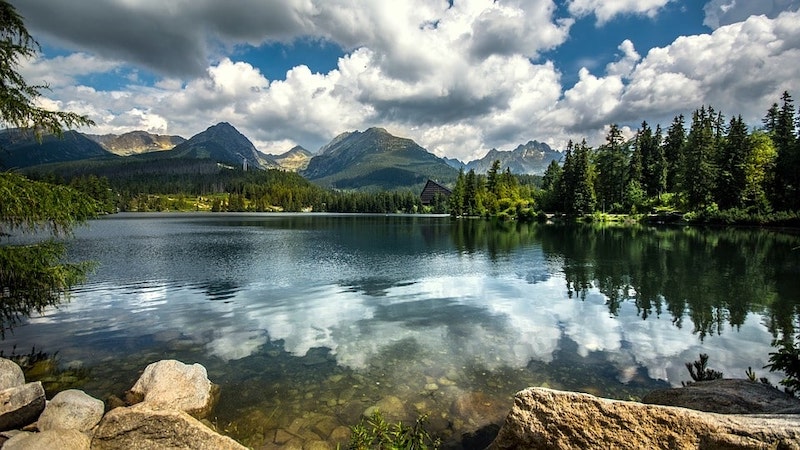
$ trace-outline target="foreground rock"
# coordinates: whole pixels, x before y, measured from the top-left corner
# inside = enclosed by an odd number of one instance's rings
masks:
[[[654,391],[648,394],[642,399],[642,403],[670,406],[677,406],[701,411],[728,414],[800,414],[800,399],[794,398],[775,388],[759,382],[753,382],[741,379],[721,379],[692,383],[680,388],[666,389]]]
[[[25,384],[25,380],[23,370],[14,362],[8,359],[0,358],[0,390],[21,386]]]
[[[188,365],[175,360],[163,360],[147,366],[143,373],[130,391],[131,397],[162,409],[166,408],[184,411],[196,418],[201,419],[206,417],[214,407],[218,399],[219,388],[208,379],[205,367],[200,364]]]
[[[97,425],[103,416],[105,406],[103,402],[90,396],[82,391],[73,389],[59,392],[47,404],[38,421],[38,427],[39,431],[73,429],[83,432],[87,432]]]
[[[2,447],[3,450],[51,450],[55,449],[62,450],[90,450],[90,438],[85,434],[77,430],[58,429],[34,433],[23,432],[16,435],[4,443]]]
[[[246,448],[230,438],[218,434],[185,412],[175,410],[155,409],[149,403],[141,403],[134,406],[114,409],[105,415],[95,432],[91,444],[92,450],[125,450],[129,449],[152,450],[168,448],[175,450],[181,449],[214,450],[245,450]]]
[[[770,448],[800,450],[800,416],[745,416],[723,415],[695,411],[679,408],[603,399],[589,395],[541,388],[529,388],[516,394],[513,407],[497,437],[489,448],[496,449],[642,449],[759,449]]]
[[[206,370],[201,364],[187,365],[171,359],[149,365],[129,394],[138,404],[128,407],[117,407],[104,416],[105,404],[79,390],[67,390],[56,394],[49,403],[45,404],[45,392],[40,382],[26,384],[20,367],[14,362],[0,358],[0,446],[5,450],[24,450],[155,449],[233,449],[246,449],[232,439],[220,435],[191,415],[202,418],[212,410],[218,397],[219,388],[208,380]]]
[[[45,408],[45,393],[41,381],[8,388],[0,391],[0,431],[9,430],[22,427],[36,421],[38,417]]]

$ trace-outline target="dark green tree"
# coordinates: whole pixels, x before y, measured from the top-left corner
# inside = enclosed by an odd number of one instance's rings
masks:
[[[683,114],[675,117],[670,127],[664,140],[663,151],[666,167],[666,190],[669,192],[678,192],[681,187],[681,179],[685,156],[686,133]]]
[[[777,118],[767,118],[774,122],[774,130],[771,135],[777,151],[777,156],[772,190],[773,204],[777,209],[788,210],[795,210],[800,209],[800,151],[796,131],[796,123],[795,110],[792,99],[788,92],[784,92],[782,99],[782,105],[777,114]]]
[[[606,138],[606,143],[598,148],[594,155],[594,164],[596,168],[595,190],[597,197],[597,202],[601,204],[606,211],[621,208],[624,202],[624,194],[628,179],[629,169],[629,150],[626,144],[621,129],[614,123],[610,128]]]
[[[589,155],[590,149],[583,140],[582,144],[574,145],[571,140],[566,148],[564,166],[558,189],[561,193],[563,201],[561,210],[569,214],[582,214],[593,213],[595,206],[595,194],[593,186],[592,173]]]
[[[746,125],[741,115],[731,119],[726,138],[717,156],[717,164],[718,170],[715,199],[720,209],[726,209],[744,206],[743,191],[747,184],[746,176],[747,162],[751,152],[751,143]]]
[[[717,173],[716,160],[717,141],[716,136],[716,114],[712,108],[701,107],[693,113],[692,126],[687,139],[683,172],[683,187],[689,209],[694,210],[710,205],[714,201],[715,183]]]
[[[42,311],[45,307],[59,303],[65,296],[71,286],[83,279],[88,266],[84,264],[72,264],[61,262],[65,246],[52,240],[44,243],[26,245],[0,244],[0,333],[34,311]],[[44,86],[28,85],[18,70],[20,60],[34,57],[39,49],[38,44],[28,32],[22,18],[8,2],[0,0],[0,123],[29,130],[40,137],[44,134],[62,135],[64,129],[92,123],[87,117],[68,112],[50,111],[37,106],[36,100]],[[13,233],[49,232],[53,236],[69,233],[74,225],[94,216],[98,206],[86,196],[73,189],[30,180],[19,174],[6,172],[0,175],[0,239]]]
[[[454,188],[449,199],[449,208],[451,216],[456,217],[464,216],[464,199],[466,191],[466,180],[463,168],[460,168],[458,176]]]

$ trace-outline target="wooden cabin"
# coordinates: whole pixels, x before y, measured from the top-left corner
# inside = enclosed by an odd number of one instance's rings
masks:
[[[438,193],[442,195],[446,198],[449,198],[452,193],[449,189],[429,179],[421,192],[420,197],[422,205],[429,205],[433,202],[434,196]]]

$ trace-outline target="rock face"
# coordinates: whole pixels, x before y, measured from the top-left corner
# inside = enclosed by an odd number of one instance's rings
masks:
[[[208,380],[206,368],[199,364],[188,365],[175,360],[163,360],[149,365],[131,390],[132,396],[142,398],[144,402],[152,406],[183,411],[199,419],[205,418],[215,405],[218,398],[219,388]]]
[[[2,446],[3,450],[49,450],[53,449],[66,450],[90,450],[90,438],[82,432],[75,430],[60,429],[58,430],[52,430],[35,433],[27,433],[25,432],[18,434],[7,441]]]
[[[800,399],[794,398],[775,388],[764,384],[741,379],[720,379],[715,380],[691,383],[684,387],[654,391],[648,394],[642,399],[642,403],[670,406],[677,406],[701,411],[728,414],[800,414]]]
[[[185,412],[173,410],[154,409],[145,402],[130,407],[116,408],[105,415],[95,432],[91,444],[91,449],[102,450],[125,450],[129,449],[148,450],[165,449],[230,450],[242,450],[246,449],[232,439],[218,434]]]
[[[9,430],[22,427],[36,421],[38,417],[45,408],[45,392],[41,382],[34,382],[15,387],[8,388],[0,391],[0,431]]]
[[[772,448],[800,450],[800,416],[730,416],[695,411],[679,408],[603,399],[586,394],[557,391],[543,388],[530,388],[516,393],[513,407],[497,437],[489,448],[496,449],[642,449],[755,449]]]
[[[54,396],[45,408],[38,421],[39,431],[71,429],[86,432],[98,424],[104,413],[104,406],[103,402],[88,395],[82,391],[73,389],[60,392]]]

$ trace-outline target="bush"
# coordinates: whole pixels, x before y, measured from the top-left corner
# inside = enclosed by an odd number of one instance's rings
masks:
[[[440,439],[432,437],[425,428],[428,419],[426,415],[420,416],[412,427],[399,422],[395,424],[387,423],[380,412],[376,409],[370,418],[363,419],[356,425],[351,427],[351,436],[348,448],[352,450],[387,449],[419,450],[432,449],[438,449],[440,445]]]
[[[779,382],[784,386],[789,393],[794,393],[800,391],[800,347],[796,346],[791,340],[784,340],[776,352],[770,352],[769,363],[765,366],[770,372],[781,371],[785,373],[786,377]]]

